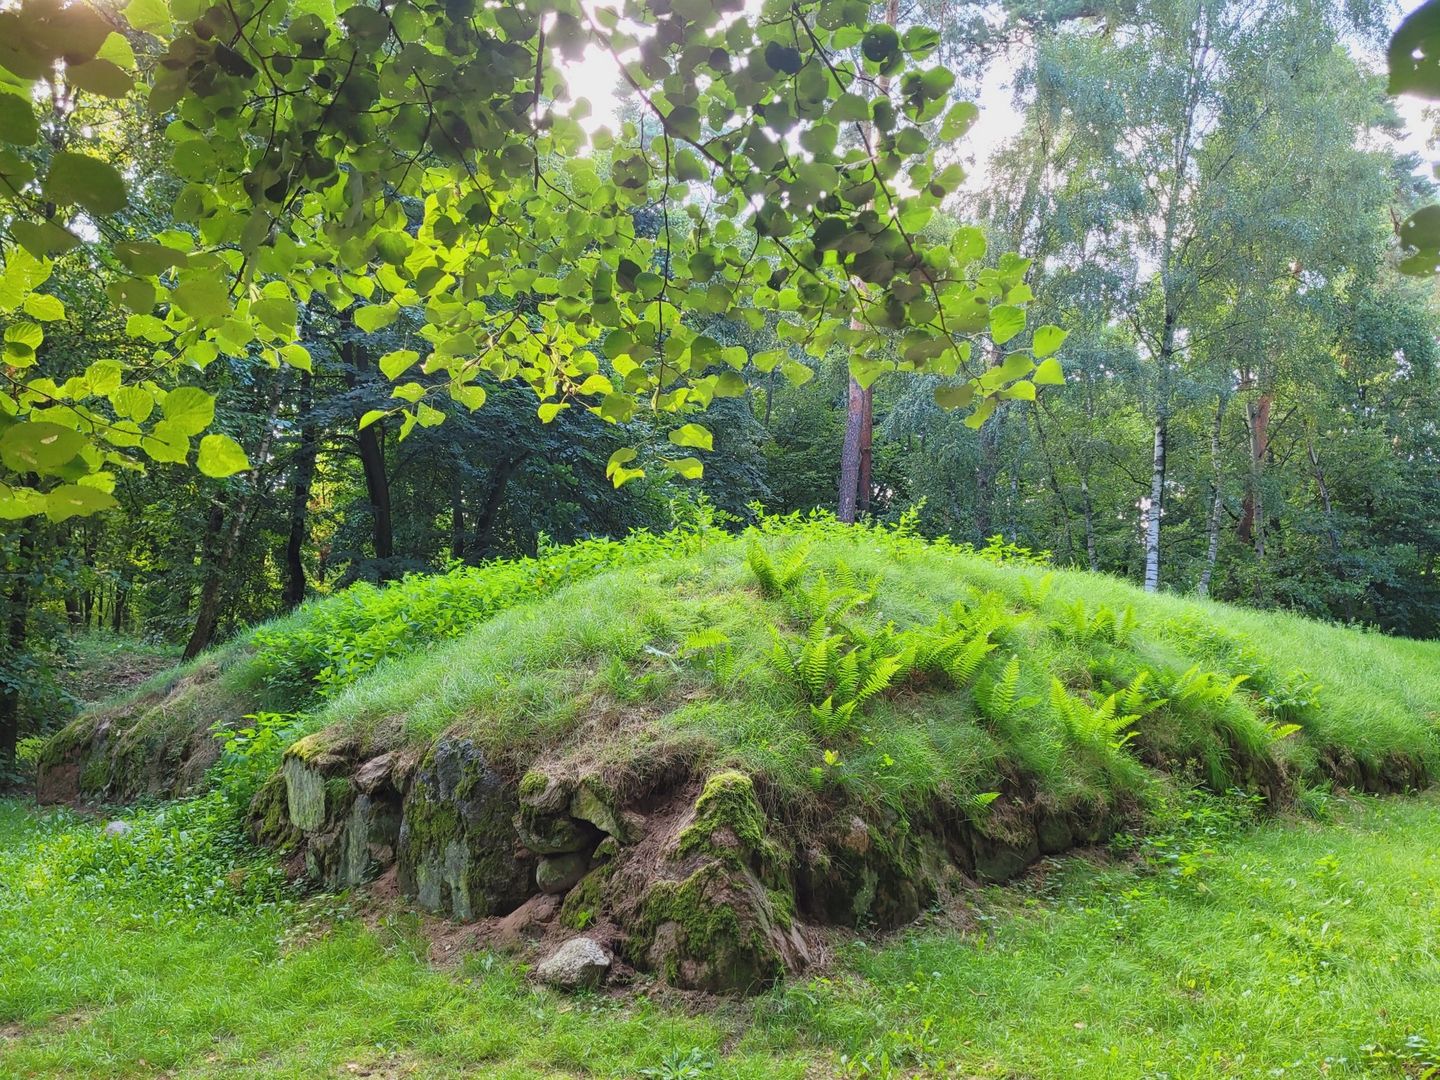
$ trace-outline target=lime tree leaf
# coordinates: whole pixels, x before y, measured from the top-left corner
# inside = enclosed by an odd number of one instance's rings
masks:
[[[991,338],[997,344],[1004,344],[1022,331],[1025,325],[1025,313],[1022,308],[1012,305],[1000,305],[991,309],[989,320]]]
[[[129,75],[113,62],[99,58],[81,63],[68,66],[66,70],[66,79],[76,88],[112,98],[124,97],[133,87],[133,81]]]
[[[282,346],[278,351],[280,358],[289,366],[305,372],[313,372],[311,353],[305,347],[297,344]]]
[[[36,472],[50,472],[74,458],[85,445],[85,437],[73,430],[47,421],[22,421],[7,428],[0,436],[0,458],[8,468],[17,473]]]
[[[29,488],[11,488],[0,484],[0,520],[16,520],[45,512],[46,498],[44,494]]]
[[[1059,361],[1052,357],[1043,361],[1037,368],[1032,379],[1033,383],[1037,385],[1063,385],[1065,381],[1063,370]]]
[[[150,433],[142,437],[140,444],[143,451],[154,461],[164,463],[183,463],[187,459],[189,451],[189,441],[185,433],[169,420],[160,420],[154,427]]]
[[[671,431],[668,437],[671,442],[680,447],[691,447],[709,451],[713,450],[713,435],[709,430],[699,424],[689,423]]]
[[[637,457],[637,451],[632,448],[622,447],[614,452],[608,460],[606,468],[606,475],[617,489],[627,482],[632,479],[643,477],[645,474],[643,469],[630,469],[625,467]]]
[[[223,478],[250,468],[250,463],[244,449],[231,437],[221,434],[208,434],[200,441],[197,458],[197,465],[201,472],[210,477]]]
[[[171,25],[169,11],[164,0],[132,0],[123,10],[124,17],[134,29],[158,34],[169,30]]]
[[[173,425],[175,430],[186,436],[192,436],[198,434],[210,425],[214,419],[215,403],[213,396],[198,387],[180,387],[168,392],[162,403],[162,411],[165,419]]]
[[[369,333],[375,332],[392,322],[398,313],[396,309],[389,305],[369,305],[356,309],[353,316],[355,324],[358,328]]]
[[[1032,346],[1032,353],[1038,359],[1048,357],[1057,351],[1068,336],[1068,332],[1057,326],[1049,324],[1037,328],[1034,334]]]
[[[703,475],[704,468],[702,463],[698,458],[691,457],[676,459],[662,459],[664,466],[670,471],[687,480],[700,479]]]
[[[61,522],[77,516],[88,516],[105,510],[114,509],[119,505],[112,495],[94,487],[75,484],[65,484],[49,492],[45,497],[45,514],[52,522]]]
[[[379,360],[379,368],[386,378],[393,381],[419,360],[419,353],[413,350],[401,349],[384,354]],[[374,309],[361,309],[361,312]]]
[[[24,301],[22,306],[25,313],[40,321],[56,321],[65,318],[65,309],[63,304],[58,298],[45,294],[31,293]]]
[[[228,289],[224,280],[217,277],[194,277],[177,286],[172,292],[172,300],[183,312],[197,323],[206,326],[213,326],[227,317],[231,312]]]
[[[188,261],[188,256],[183,252],[162,244],[142,241],[126,241],[115,244],[113,250],[116,256],[125,267],[134,273],[141,275],[154,275],[173,267],[182,266]]]
[[[42,186],[47,198],[61,205],[79,205],[94,214],[101,216],[117,212],[127,204],[126,185],[117,170],[107,163],[87,155],[68,151],[60,151],[53,155],[49,169]]]
[[[548,402],[540,405],[537,410],[537,414],[542,423],[550,423],[563,410],[569,407],[568,403],[552,402]]]
[[[386,416],[387,411],[379,409],[370,409],[361,416],[358,426],[358,428],[362,430]]]
[[[0,141],[18,145],[30,145],[38,138],[39,128],[31,103],[25,98],[13,93],[0,92]]]
[[[959,386],[939,386],[934,389],[934,399],[936,404],[945,409],[952,409],[969,406],[974,399],[974,388],[971,384],[967,383]]]
[[[471,383],[453,385],[450,389],[451,398],[471,411],[473,411],[484,405],[487,395],[483,386]]]

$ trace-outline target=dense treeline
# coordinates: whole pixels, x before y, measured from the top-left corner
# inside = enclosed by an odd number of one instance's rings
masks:
[[[393,404],[388,358],[420,346],[418,317],[368,333],[317,294],[296,325],[311,370],[221,357],[186,377],[220,396],[216,427],[242,444],[254,469],[216,480],[176,463],[120,476],[116,512],[55,523],[32,517],[5,529],[0,720],[18,717],[21,736],[51,728],[67,709],[52,677],[73,633],[96,627],[168,641],[192,655],[238,628],[350,583],[535,550],[546,542],[669,526],[677,516],[745,520],[757,503],[774,512],[836,507],[839,476],[864,476],[858,510],[889,520],[917,507],[924,531],[974,541],[999,533],[1071,565],[1118,574],[1143,583],[1429,637],[1440,633],[1440,425],[1434,289],[1397,274],[1393,224],[1427,194],[1395,140],[1399,124],[1367,57],[1384,30],[1374,15],[1331,3],[1156,0],[1036,14],[1018,4],[1004,24],[968,18],[963,4],[942,10],[952,65],[978,82],[998,76],[985,62],[1018,57],[1016,126],[948,220],[932,219],[926,230],[953,235],[959,220],[982,220],[972,243],[1030,258],[1031,322],[1065,326],[1065,383],[1001,405],[981,428],[937,406],[933,377],[881,382],[846,440],[851,375],[838,348],[806,380],[798,365],[747,365],[744,396],[716,400],[706,422],[716,436],[699,481],[636,480],[616,492],[605,467],[618,446],[661,446],[680,421],[644,416],[619,425],[577,408],[540,424],[529,387],[488,381],[482,410],[448,407],[444,424],[361,419]],[[64,372],[76,355],[145,364],[145,347],[126,332],[125,298],[98,292],[87,261],[58,259],[53,283],[68,316],[49,327],[41,364]],[[134,118],[136,169],[149,177],[145,213],[162,223],[177,186],[139,115]],[[716,341],[758,353],[791,348],[769,316],[759,328],[716,315],[705,329]],[[636,232],[658,233],[658,215],[632,211]],[[898,8],[887,14],[901,23],[928,13]]]

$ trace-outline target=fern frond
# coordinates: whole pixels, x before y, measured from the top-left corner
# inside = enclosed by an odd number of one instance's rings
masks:
[[[881,657],[870,670],[853,699],[853,704],[859,705],[888,687],[906,660],[905,654]]]
[[[998,646],[993,642],[988,640],[988,631],[971,638],[945,667],[946,672],[957,687],[967,685],[974,677],[984,659]]]

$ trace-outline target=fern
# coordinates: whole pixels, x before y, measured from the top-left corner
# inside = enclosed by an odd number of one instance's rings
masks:
[[[1069,736],[1077,742],[1089,742],[1105,746],[1112,751],[1119,751],[1134,737],[1135,732],[1127,730],[1141,718],[1138,714],[1120,712],[1120,693],[1112,693],[1096,706],[1070,694],[1061,681],[1052,678],[1050,697],[1051,712],[1059,720]]]
[[[778,566],[758,541],[752,541],[747,550],[747,564],[756,578],[763,596],[772,599],[780,597],[792,589],[804,574],[809,547],[802,544],[787,554]]]
[[[1021,592],[1025,601],[1029,606],[1037,608],[1041,606],[1050,593],[1054,577],[1053,572],[1048,572],[1036,580],[1030,575],[1023,575],[1020,580]]]

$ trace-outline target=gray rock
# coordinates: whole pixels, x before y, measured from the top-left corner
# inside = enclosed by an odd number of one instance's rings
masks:
[[[542,892],[553,894],[565,893],[582,879],[589,869],[589,858],[584,852],[575,852],[542,857],[536,869],[536,882]]]
[[[567,941],[537,967],[536,974],[541,981],[553,987],[570,990],[596,987],[604,980],[612,962],[612,954],[602,945],[588,937],[578,937]]]
[[[601,831],[616,838],[623,843],[633,842],[637,837],[631,833],[628,822],[610,805],[607,799],[589,783],[583,781],[571,800],[569,810],[572,817],[591,823]]]
[[[282,770],[286,786],[289,816],[294,825],[305,831],[317,831],[324,827],[326,819],[325,778],[298,758],[292,756],[285,759]]]
[[[392,772],[399,756],[397,752],[393,751],[370,759],[363,763],[356,772],[353,779],[356,787],[365,795],[373,795],[381,787],[390,781]]]
[[[594,845],[598,838],[597,830],[591,825],[566,816],[532,815],[522,811],[515,819],[515,825],[521,843],[529,850],[541,855],[555,855],[585,850]]]
[[[441,738],[418,766],[408,786],[396,846],[399,886],[404,895],[417,898],[422,907],[463,919],[507,914],[532,895],[533,857],[519,848],[513,821],[519,809],[515,789],[490,767],[481,750],[467,739]]]
[[[105,825],[103,831],[105,835],[115,837],[122,836],[132,831],[132,826],[128,822],[121,820],[112,820]]]

